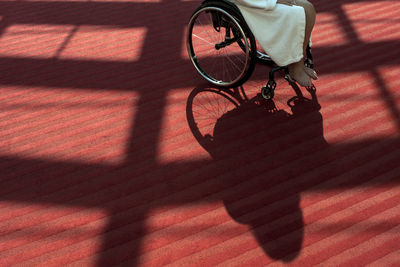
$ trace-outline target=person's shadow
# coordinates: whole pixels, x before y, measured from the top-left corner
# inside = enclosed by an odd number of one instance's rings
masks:
[[[300,205],[300,194],[304,187],[296,179],[310,170],[310,166],[303,166],[301,158],[316,149],[323,149],[328,146],[323,135],[322,118],[315,90],[310,90],[311,98],[304,98],[301,93],[287,101],[291,112],[277,109],[273,101],[264,101],[260,95],[248,100],[239,90],[229,91],[223,91],[216,89],[197,88],[191,94],[188,107],[188,120],[193,134],[199,142],[222,168],[229,168],[234,170],[234,175],[225,178],[221,181],[227,189],[228,193],[221,196],[228,213],[236,222],[248,225],[259,244],[268,256],[274,259],[285,261],[292,261],[299,253],[302,246],[304,227],[303,217]],[[213,127],[210,118],[209,123],[202,123],[205,115],[216,112],[213,117],[218,116]],[[310,139],[314,140],[312,147],[307,147],[306,142]],[[196,109],[196,102],[201,103],[200,107]],[[205,110],[204,114],[199,114],[201,109]],[[196,97],[204,100],[195,101]],[[215,109],[210,109],[213,104]]]

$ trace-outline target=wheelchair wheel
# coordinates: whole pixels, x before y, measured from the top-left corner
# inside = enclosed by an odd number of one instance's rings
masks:
[[[245,34],[250,32],[246,24],[241,22],[240,17],[235,11],[230,9],[229,6],[219,2],[210,1],[202,5],[195,11],[190,20],[188,28],[187,47],[189,56],[193,64],[202,77],[213,84],[218,86],[229,87],[235,87],[241,85],[249,78],[253,71],[256,60],[256,43],[252,34]]]

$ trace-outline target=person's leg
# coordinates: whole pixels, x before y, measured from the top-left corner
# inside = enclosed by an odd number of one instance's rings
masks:
[[[317,79],[317,75],[314,71],[310,69],[305,67],[303,60],[299,60],[301,61],[288,65],[290,76],[297,81],[301,86],[305,86],[307,87],[312,85],[311,78]],[[303,52],[305,58],[306,56],[306,49],[308,45],[315,22],[316,16],[316,12],[314,7],[311,3],[306,0],[295,0],[294,4],[303,7],[305,11],[306,21],[305,32],[305,36],[303,46]]]
[[[305,0],[295,0],[295,4],[304,8],[306,17],[305,35],[304,42],[303,46],[304,56],[306,56],[306,49],[308,45],[315,22],[316,18],[316,12],[314,6],[309,1]]]

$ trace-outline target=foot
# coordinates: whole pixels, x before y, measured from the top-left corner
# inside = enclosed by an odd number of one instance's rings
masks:
[[[299,85],[304,87],[308,87],[312,86],[312,82],[310,76],[309,72],[304,65],[302,61],[299,62],[291,64],[288,66],[289,74],[293,80],[295,80]]]
[[[304,67],[304,69],[308,76],[310,76],[312,79],[317,80],[318,80],[318,76],[315,70],[312,69],[308,67]]]

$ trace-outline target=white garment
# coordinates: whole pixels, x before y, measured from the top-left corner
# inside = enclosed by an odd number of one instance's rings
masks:
[[[240,10],[245,20],[256,39],[264,50],[278,66],[283,66],[300,61],[303,57],[303,44],[305,36],[305,12],[303,7],[297,6],[292,6],[281,4],[277,4],[275,0],[233,0]]]

